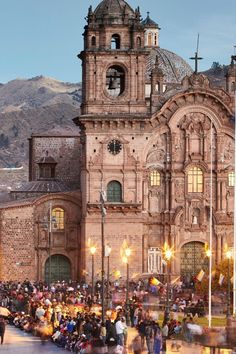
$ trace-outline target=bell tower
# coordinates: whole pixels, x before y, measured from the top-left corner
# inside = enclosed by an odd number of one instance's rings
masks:
[[[78,56],[82,61],[82,72],[83,90],[81,110],[81,115],[108,114],[142,114],[147,113],[147,109],[145,101],[145,78],[146,58],[149,53],[145,48],[145,37],[144,27],[140,20],[141,16],[138,7],[135,11],[123,0],[103,0],[93,12],[91,5],[88,11],[87,22],[84,33],[84,49]]]

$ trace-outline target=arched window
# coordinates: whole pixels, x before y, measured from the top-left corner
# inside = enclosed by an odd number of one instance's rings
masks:
[[[141,39],[138,35],[137,40],[137,48],[141,48]]]
[[[154,38],[154,45],[157,46],[158,44],[158,37],[157,33],[155,33]]]
[[[152,33],[148,33],[148,41],[147,42],[148,46],[152,46]]]
[[[55,229],[60,230],[64,230],[65,226],[65,214],[64,209],[57,207],[52,210],[52,228]]]
[[[112,181],[108,184],[107,189],[107,201],[110,202],[122,202],[122,188],[121,184],[117,181]]]
[[[232,82],[231,87],[231,91],[234,92],[236,88],[236,86],[235,82]]]
[[[153,186],[160,186],[161,182],[161,178],[160,173],[156,170],[154,170],[150,172],[150,185]]]
[[[120,49],[120,36],[117,34],[113,34],[111,40],[111,49]]]
[[[228,175],[228,186],[233,187],[234,187],[235,181],[234,183],[235,177],[234,172],[229,172]]]
[[[198,167],[195,166],[195,167],[190,168],[187,175],[188,192],[191,193],[202,193],[203,191],[203,174],[202,170]]]
[[[91,44],[92,46],[96,46],[96,37],[94,36],[92,36],[91,40]]]
[[[121,66],[115,65],[112,66],[108,68],[106,75],[106,87],[108,92],[110,96],[114,97],[114,98],[119,96],[124,92],[125,88],[125,74],[124,70]]]

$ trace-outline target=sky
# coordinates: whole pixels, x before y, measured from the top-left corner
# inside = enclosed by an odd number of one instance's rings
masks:
[[[83,29],[86,23],[85,19],[89,5],[95,9],[100,0],[0,0],[0,82],[5,83],[17,78],[29,78],[41,75],[68,82],[81,82],[81,64],[76,55],[83,49]],[[140,7],[142,18],[146,17],[147,11],[150,11],[150,17],[161,26],[160,37],[160,47],[173,51],[184,59],[194,68],[194,62],[188,59],[196,52],[198,32],[200,36],[199,47],[199,55],[204,58],[199,65],[199,72],[209,69],[214,61],[226,65],[230,63],[230,55],[235,54],[236,38],[236,0],[164,0],[127,0],[133,8]]]

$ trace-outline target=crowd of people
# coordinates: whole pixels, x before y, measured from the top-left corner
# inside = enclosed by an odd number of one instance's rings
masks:
[[[188,341],[192,341],[192,337],[187,325],[193,323],[193,319],[189,315],[181,324],[175,316],[169,321],[164,321],[160,326],[158,320],[152,311],[144,309],[138,295],[142,284],[138,283],[133,292],[129,307],[121,305],[107,311],[104,324],[101,318],[100,296],[98,291],[95,299],[91,299],[89,286],[85,283],[72,283],[58,282],[49,286],[41,282],[33,283],[26,279],[23,283],[5,282],[0,282],[0,306],[10,309],[9,323],[24,331],[41,337],[43,344],[48,338],[59,347],[64,348],[71,352],[80,354],[91,353],[109,353],[124,354],[130,352],[141,353],[145,347],[149,354],[165,353],[166,343],[166,338],[182,336]],[[128,331],[127,323],[137,331],[131,341],[127,341]],[[178,296],[175,303],[179,303]],[[1,321],[0,323],[0,337],[1,335]],[[2,340],[4,336],[3,331]]]

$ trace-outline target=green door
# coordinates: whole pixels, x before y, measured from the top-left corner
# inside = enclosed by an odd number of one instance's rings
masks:
[[[51,282],[60,281],[67,281],[71,279],[71,267],[70,260],[66,257],[63,255],[58,255],[60,254],[51,256],[51,262],[49,262],[49,257],[47,260],[45,266],[45,281],[48,282],[49,278],[49,269],[51,266]]]
[[[204,244],[200,242],[192,242],[185,244],[181,249],[181,261],[180,268],[181,276],[186,278],[187,279],[191,279],[193,275],[194,276],[198,275],[198,273],[202,270],[207,270],[208,268],[208,259],[206,256],[205,251]]]

